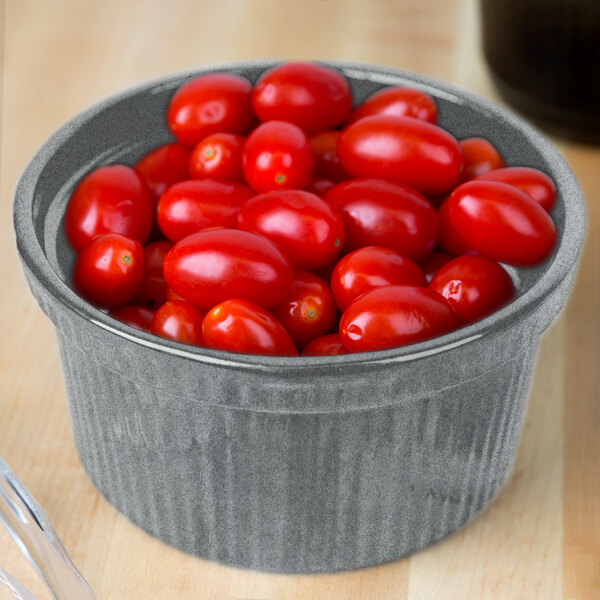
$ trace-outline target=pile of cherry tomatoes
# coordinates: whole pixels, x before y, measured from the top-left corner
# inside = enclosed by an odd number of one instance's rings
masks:
[[[176,141],[155,148],[132,166],[117,164],[94,169],[79,182],[68,203],[64,224],[67,238],[77,254],[72,276],[74,289],[87,300],[128,325],[185,343],[238,353],[284,355],[331,355],[387,349],[432,338],[483,318],[512,300],[516,292],[511,278],[500,263],[521,267],[536,265],[550,257],[557,235],[550,213],[556,196],[555,185],[545,173],[526,167],[506,167],[498,151],[484,138],[458,140],[437,124],[435,100],[421,90],[404,87],[383,88],[354,109],[349,84],[339,71],[312,63],[284,63],[265,72],[253,87],[244,77],[224,72],[193,78],[174,93],[166,113],[167,124]]]

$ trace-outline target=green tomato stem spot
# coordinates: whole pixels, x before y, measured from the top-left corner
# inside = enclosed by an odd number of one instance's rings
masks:
[[[284,174],[280,173],[275,176],[275,182],[280,185],[284,184],[286,180],[286,176]]]
[[[334,245],[336,248],[340,246],[340,239],[338,238],[336,238],[334,242]]]
[[[309,318],[313,319],[316,315],[316,311],[313,309],[309,309],[307,315],[308,313]]]
[[[122,261],[126,264],[128,264],[132,263],[133,260],[131,256],[129,255],[125,255],[122,257]]]
[[[204,155],[206,159],[210,159],[214,157],[215,155],[215,151],[213,147],[211,146],[209,146],[204,149]]]

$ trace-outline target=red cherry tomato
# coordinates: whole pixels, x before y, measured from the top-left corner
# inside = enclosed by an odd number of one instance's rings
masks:
[[[462,323],[468,324],[479,320],[504,306],[513,299],[515,292],[512,280],[506,271],[496,262],[480,256],[461,256],[452,260],[440,268],[431,281],[429,288],[437,292],[446,298]]]
[[[439,251],[434,251],[423,261],[419,264],[425,276],[427,283],[430,283],[433,277],[441,267],[454,258],[453,256],[445,252]]]
[[[173,244],[166,241],[156,241],[144,247],[144,273],[142,282],[133,299],[135,303],[144,306],[150,306],[155,308],[163,304],[166,300],[167,287],[164,279],[163,270],[163,264],[165,256],[171,248]]]
[[[238,218],[239,229],[261,234],[276,244],[287,256],[295,267],[307,269],[316,269],[327,265],[334,261],[341,249],[344,242],[344,227],[342,217],[331,204],[311,193],[299,190],[284,190],[269,192],[253,197],[244,204],[240,210]]]
[[[553,249],[556,237],[555,225],[546,211],[527,194],[508,184],[494,181],[470,181],[456,188],[448,199],[448,214],[451,224],[465,242],[478,253],[491,259],[517,266],[530,266],[541,263],[549,256]]]
[[[458,256],[465,254],[472,251],[455,229],[450,220],[448,210],[448,199],[440,205],[438,210],[439,230],[438,245],[451,255]]]
[[[364,117],[375,115],[402,116],[417,118],[435,124],[437,120],[437,108],[435,102],[431,96],[423,91],[407,87],[387,87],[371,95],[353,111],[347,124],[349,125]]]
[[[376,287],[398,284],[417,286],[426,286],[425,276],[418,265],[398,252],[384,247],[371,246],[356,250],[343,257],[336,266],[331,277],[331,290],[336,303],[340,310],[344,311],[354,300],[364,293]]]
[[[466,181],[490,171],[504,167],[504,162],[497,150],[488,140],[478,137],[464,139],[459,142],[462,149],[463,157],[463,171],[461,177],[461,181]]]
[[[200,141],[194,148],[189,159],[189,171],[192,178],[211,178],[230,181],[243,182],[242,154],[245,138],[239,135],[224,133],[217,133],[209,136]]]
[[[278,189],[304,188],[311,180],[314,168],[314,159],[308,138],[301,129],[291,123],[280,121],[270,121],[259,126],[248,136],[243,151],[242,161],[244,176],[249,186],[260,192]]]
[[[349,86],[344,76],[330,68],[307,62],[288,62],[266,71],[257,82],[252,93],[252,104],[254,111],[261,121],[281,120],[293,123],[307,132],[312,133],[335,127],[344,121],[352,110],[352,100]]]
[[[346,234],[345,251],[367,246],[382,246],[395,250],[417,262],[425,258],[434,247],[438,233],[438,218],[435,210],[425,197],[416,190],[405,185],[377,179],[359,179],[340,183],[327,194],[326,200],[333,203],[343,217]]]
[[[271,308],[283,300],[290,291],[293,279],[292,267],[288,259],[275,244],[263,237],[250,232],[227,229],[220,229],[192,234],[178,242],[165,257],[164,274],[167,285],[182,297],[194,304],[207,309],[227,299],[235,298],[248,300],[266,308]]]
[[[344,346],[338,333],[333,333],[315,339],[305,346],[301,354],[303,356],[317,356],[340,355],[350,354],[349,350]]]
[[[556,188],[552,179],[543,172],[533,168],[523,167],[508,167],[495,170],[476,177],[475,180],[490,181],[497,181],[512,185],[516,187],[528,195],[544,208],[547,212],[551,211],[554,205],[556,196]]]
[[[151,333],[161,337],[174,340],[183,343],[198,346],[203,346],[202,323],[205,315],[199,308],[187,302],[178,300],[165,302],[156,312],[151,324]]]
[[[298,348],[302,348],[312,340],[328,332],[334,323],[337,315],[336,307],[330,291],[325,282],[317,276],[306,271],[295,270],[292,287],[287,297],[270,311],[287,331]]]
[[[110,310],[108,315],[132,327],[143,331],[150,332],[150,326],[155,313],[155,311],[149,308],[133,305],[126,305]]]
[[[180,87],[173,96],[167,110],[167,123],[171,131],[180,142],[189,146],[193,146],[209,135],[220,132],[239,134],[243,133],[253,120],[250,97],[252,88],[249,82],[241,77],[225,73],[217,73],[197,77]]]
[[[401,285],[393,285],[372,289],[355,300],[345,311],[340,322],[340,336],[344,345],[352,352],[361,352],[381,350],[411,344],[445,334],[457,328],[458,322],[456,315],[447,300],[439,294],[427,288]]]
[[[158,204],[157,215],[157,221],[161,230],[166,237],[174,242],[208,227],[220,226],[229,227],[236,227],[239,209],[255,193],[249,188],[241,183],[203,179],[185,181],[174,185],[162,196]]]
[[[188,165],[190,154],[190,150],[186,146],[176,143],[170,143],[158,147],[146,154],[135,164],[134,168],[144,179],[147,183],[153,197],[156,201],[165,192],[167,188],[176,183],[183,180],[188,179]]]
[[[322,198],[325,198],[327,194],[336,184],[334,181],[322,178],[315,177],[311,181],[306,187],[305,190]]]
[[[337,151],[342,166],[354,177],[370,177],[387,179],[403,183],[416,188],[421,192],[434,194],[451,189],[458,182],[462,166],[462,152],[458,141],[450,134],[440,127],[419,119],[381,115],[376,115],[360,119],[345,129],[338,142]]]
[[[96,237],[83,249],[77,257],[73,268],[73,284],[76,291],[89,302],[103,308],[112,308],[126,304],[131,300],[142,282],[144,266],[144,256],[142,247],[137,241],[119,234],[105,234]]]
[[[98,168],[86,175],[79,183],[71,196],[65,213],[65,230],[67,238],[74,250],[79,252],[96,236],[108,233],[119,233],[145,244],[150,233],[154,217],[154,206],[147,185],[140,175],[130,167],[123,165],[112,165]]]
[[[336,150],[341,131],[335,130],[328,130],[320,133],[310,139],[311,148],[312,148],[315,160],[315,176],[328,179],[335,181],[342,181],[351,177],[341,165]]]
[[[298,352],[292,340],[281,324],[269,313],[258,305],[243,299],[232,299],[221,303],[210,310],[205,317],[203,324],[203,335],[207,347],[222,350],[239,353],[287,356],[297,356]]]

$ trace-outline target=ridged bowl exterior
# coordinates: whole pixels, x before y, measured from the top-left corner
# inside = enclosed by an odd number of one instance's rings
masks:
[[[237,566],[276,572],[325,572],[362,567],[393,560],[427,546],[465,524],[489,502],[508,476],[515,456],[540,335],[564,305],[575,274],[585,223],[582,197],[567,167],[547,142],[520,120],[490,103],[440,83],[397,71],[356,65],[336,65],[348,74],[356,96],[363,97],[387,82],[420,85],[436,94],[449,129],[462,137],[470,134],[459,131],[465,106],[476,105],[481,115],[466,119],[521,164],[537,165],[553,175],[559,186],[559,206],[553,216],[564,238],[547,265],[515,275],[521,298],[489,319],[443,338],[407,348],[369,354],[316,359],[241,356],[187,347],[134,331],[86,305],[66,285],[72,257],[60,228],[67,194],[84,169],[113,157],[138,155],[165,138],[165,130],[148,136],[153,139],[137,144],[147,111],[161,114],[171,92],[191,74],[180,75],[131,91],[119,101],[140,117],[139,129],[124,120],[108,127],[103,116],[119,99],[91,109],[60,130],[31,162],[20,183],[15,204],[17,242],[30,288],[46,313],[56,325],[75,438],[80,457],[94,484],[119,511],[152,535],[197,556]],[[255,79],[267,63],[227,67]],[[82,136],[75,144],[85,156],[73,159],[72,139]],[[494,140],[493,123],[502,116],[505,121]],[[444,95],[461,99],[454,109]],[[121,138],[124,152],[111,154]],[[148,99],[148,90],[157,90],[155,103]],[[99,135],[106,150],[94,146]],[[525,141],[509,132],[516,127]]]

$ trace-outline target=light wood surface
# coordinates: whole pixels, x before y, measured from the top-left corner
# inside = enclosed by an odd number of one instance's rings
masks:
[[[177,70],[220,61],[254,57],[329,58],[378,63],[421,72],[456,83],[495,99],[478,45],[477,7],[474,0],[240,0],[156,2],[56,0],[9,0],[0,12],[0,25],[4,25],[0,242],[0,451],[44,507],[73,558],[97,592],[99,600],[212,599],[305,600],[600,599],[600,379],[600,149],[555,140],[582,184],[587,200],[590,221],[581,269],[569,306],[543,339],[531,394],[529,410],[514,474],[493,504],[473,524],[439,544],[408,559],[372,569],[324,576],[275,576],[227,568],[184,555],[148,537],[110,507],[92,487],[77,458],[70,430],[54,332],[28,292],[17,261],[11,219],[12,194],[19,174],[36,148],[64,121],[98,99],[132,84]],[[0,564],[42,598],[49,596],[3,530],[0,534]]]

